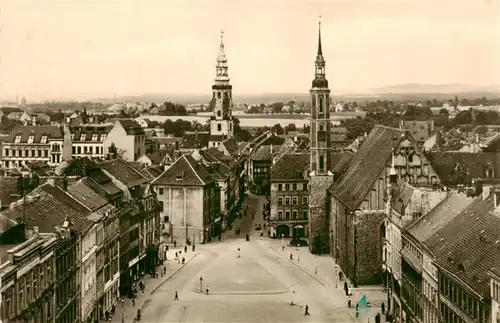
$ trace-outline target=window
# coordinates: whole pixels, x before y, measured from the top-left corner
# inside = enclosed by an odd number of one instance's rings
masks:
[[[34,141],[34,135],[30,135],[28,138],[28,143],[33,143]]]
[[[293,191],[297,191],[297,184],[292,184],[292,189]]]
[[[308,189],[308,185],[305,183],[303,183],[303,184],[302,188],[303,186],[303,191],[307,191]]]
[[[93,134],[92,139],[92,141],[97,141],[98,139],[98,134]]]
[[[33,294],[34,298],[37,298],[38,294],[37,296],[38,289],[37,291],[37,283],[36,279],[33,283]]]
[[[288,220],[290,219],[290,211],[285,211],[285,219]]]
[[[9,149],[5,149],[4,151],[4,155],[7,156],[9,156]]]
[[[282,220],[283,218],[283,212],[282,211],[278,211],[278,220]]]
[[[169,222],[169,216],[164,216],[164,222]]]
[[[322,170],[324,169],[324,156],[322,155],[320,155],[319,160],[319,169]]]
[[[40,149],[38,149],[37,153],[37,157],[42,157],[42,150]]]
[[[31,157],[36,157],[36,153],[35,149],[32,149],[31,152]]]
[[[221,116],[221,112],[219,109],[217,112],[217,116],[221,117],[219,116]]]
[[[81,141],[85,141],[86,137],[86,135],[84,132],[82,135],[81,133],[80,140]]]
[[[75,134],[73,132],[71,135],[71,139],[73,142]]]
[[[289,184],[285,184],[285,191],[289,191],[290,189],[290,185]]]
[[[44,152],[44,157],[47,158],[48,158],[49,152],[50,151],[46,150]]]
[[[308,218],[308,212],[309,211],[305,210],[302,212],[302,216],[304,220],[307,220]]]
[[[411,164],[413,161],[413,154],[412,154],[408,156],[408,160]]]
[[[19,304],[21,308],[24,308],[24,304],[23,293],[21,290],[19,293]]]
[[[21,136],[19,135],[18,134],[15,138],[14,144],[15,143],[20,143],[21,141]]]
[[[217,131],[219,131],[219,133],[222,129],[222,128],[221,124],[217,124]]]
[[[106,134],[101,134],[100,141],[104,141],[106,137]]]
[[[221,97],[221,92],[217,92],[217,96],[219,100]]]
[[[47,136],[45,135],[44,134],[41,138],[41,139],[40,143],[45,144],[47,141]]]
[[[281,197],[279,197],[277,201],[278,202],[278,206],[281,206],[283,203],[283,198]]]
[[[298,216],[298,212],[297,210],[293,210],[292,213],[292,218],[293,220],[297,220]]]
[[[291,198],[287,197],[285,199],[285,205],[288,205],[286,206],[290,205],[290,199]]]
[[[323,97],[321,94],[319,97],[319,103],[318,105],[319,109],[319,113],[323,113]]]
[[[164,194],[164,190],[161,186],[159,189],[159,195],[163,195]]]
[[[292,205],[297,205],[298,203],[298,198],[296,197],[292,197]]]
[[[302,204],[303,204],[307,205],[308,203],[308,198],[309,197],[306,196],[302,197]]]
[[[278,184],[278,191],[282,191],[282,184]]]

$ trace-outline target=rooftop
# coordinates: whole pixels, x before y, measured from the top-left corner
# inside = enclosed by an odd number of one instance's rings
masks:
[[[102,168],[108,172],[120,181],[129,188],[139,185],[144,184],[148,182],[146,178],[139,172],[125,161],[119,158],[113,160],[104,162],[100,164]]]
[[[62,129],[58,126],[54,125],[39,126],[30,126],[18,125],[11,131],[9,135],[4,142],[11,143],[28,143],[29,140],[34,143],[43,143],[41,138],[46,137],[46,144],[48,144],[50,140],[55,140],[53,139],[61,140],[63,137],[63,133]],[[19,136],[19,140],[15,139]],[[32,137],[32,140],[29,139]]]
[[[282,180],[307,180],[303,173],[308,171],[310,162],[310,154],[284,154],[271,168],[271,181],[274,182]],[[264,148],[269,146],[259,147]]]
[[[177,159],[174,163],[157,178],[150,183],[153,185],[163,185],[168,186],[172,185],[187,186],[202,186],[214,181],[213,179],[207,170],[190,155],[186,155],[184,154]]]

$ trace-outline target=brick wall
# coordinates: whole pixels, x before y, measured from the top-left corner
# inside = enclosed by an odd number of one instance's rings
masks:
[[[319,254],[328,253],[329,247],[329,229],[328,198],[327,191],[333,183],[334,179],[334,175],[328,176],[311,176],[309,180],[310,189],[309,216],[309,246],[311,253]]]

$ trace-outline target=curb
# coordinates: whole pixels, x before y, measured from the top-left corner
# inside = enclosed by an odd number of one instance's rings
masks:
[[[272,250],[277,253],[278,253],[279,257],[283,258],[287,260],[291,263],[295,265],[295,266],[303,271],[307,274],[312,278],[322,285],[326,287],[328,287],[325,283],[315,276],[318,276],[313,274],[312,273],[305,269],[301,266],[297,264],[292,260],[281,255],[275,248],[271,247],[268,247]]]
[[[200,254],[198,251],[196,254],[178,268],[172,272],[165,278],[163,282],[162,282],[152,290],[149,294],[150,295],[154,294],[154,293],[168,281],[178,272],[182,269]],[[141,307],[142,309],[142,306]]]

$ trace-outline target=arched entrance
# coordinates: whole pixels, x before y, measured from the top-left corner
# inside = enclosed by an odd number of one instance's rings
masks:
[[[290,236],[290,230],[288,226],[286,225],[278,225],[277,230],[277,234],[278,238],[282,238],[281,237],[285,238],[289,238]]]
[[[295,225],[293,228],[293,237],[296,239],[300,238],[305,237],[305,229],[303,225]]]

